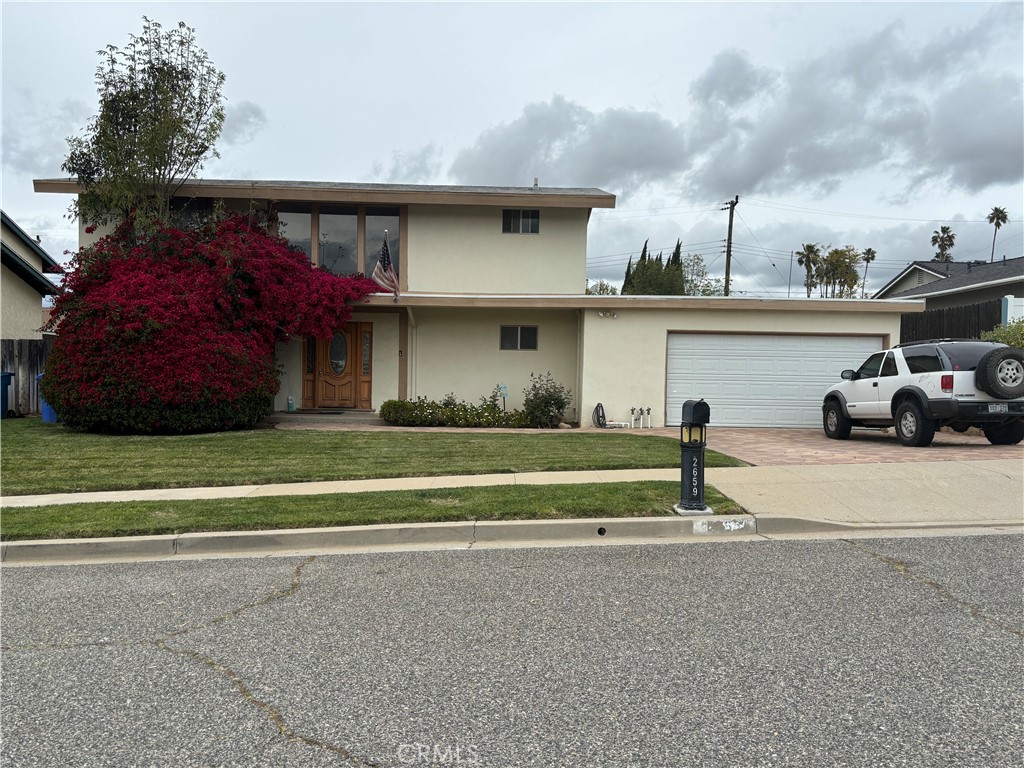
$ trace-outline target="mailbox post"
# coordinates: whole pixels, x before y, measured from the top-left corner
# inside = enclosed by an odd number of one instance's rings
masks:
[[[702,399],[698,401],[688,400],[683,403],[680,431],[681,465],[681,480],[680,503],[673,508],[676,513],[682,515],[691,515],[712,514],[711,508],[706,506],[704,498],[704,456],[706,444],[706,426],[710,420],[710,410],[708,404]]]

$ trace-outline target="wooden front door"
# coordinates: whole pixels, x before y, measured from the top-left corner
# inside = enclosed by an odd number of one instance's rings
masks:
[[[327,339],[321,339],[308,343],[306,347],[304,394],[303,407],[371,409],[372,398],[372,323],[350,323]]]

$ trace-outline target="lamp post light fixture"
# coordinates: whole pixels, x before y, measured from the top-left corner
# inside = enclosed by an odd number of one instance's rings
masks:
[[[698,401],[688,400],[683,403],[680,431],[681,465],[681,479],[680,502],[672,508],[678,515],[696,515],[713,514],[713,510],[704,503],[704,455],[706,446],[707,426],[710,420],[710,410],[708,404],[702,399]]]

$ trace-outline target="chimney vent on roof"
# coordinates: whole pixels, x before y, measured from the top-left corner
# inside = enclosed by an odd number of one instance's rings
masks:
[[[967,264],[967,272],[970,273],[972,269],[973,263],[974,262],[968,261]]]
[[[538,190],[538,184],[539,180],[538,177],[534,177],[533,188],[535,191]]]

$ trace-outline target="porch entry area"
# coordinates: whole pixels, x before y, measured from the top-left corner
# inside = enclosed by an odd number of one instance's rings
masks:
[[[302,368],[303,372],[301,407],[305,409],[328,408],[370,410],[372,401],[372,366],[373,322],[353,322],[338,330],[330,339],[307,337],[303,346]]]

